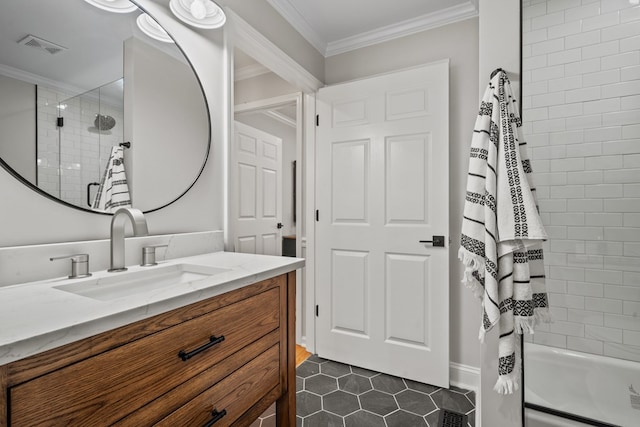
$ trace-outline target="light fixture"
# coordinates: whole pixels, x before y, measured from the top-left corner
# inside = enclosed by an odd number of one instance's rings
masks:
[[[136,5],[132,3],[128,0],[84,0],[88,3],[96,7],[106,11],[118,13],[127,13],[132,12],[138,9]]]
[[[215,29],[223,26],[226,21],[226,17],[222,8],[210,0],[170,0],[169,6],[171,10],[177,18],[187,24],[198,28],[207,29]]]
[[[145,13],[140,14],[136,20],[136,22],[141,31],[150,37],[159,41],[169,43],[174,43],[174,41],[167,33],[155,20]]]

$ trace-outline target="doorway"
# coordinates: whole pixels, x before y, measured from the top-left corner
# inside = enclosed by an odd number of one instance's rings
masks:
[[[304,165],[302,153],[303,147],[303,96],[296,87],[282,79],[240,50],[235,48],[234,122],[268,134],[282,141],[282,158],[281,201],[278,219],[274,222],[277,232],[278,256],[284,251],[284,255],[305,257],[304,220],[304,181],[303,177]],[[238,160],[234,155],[235,148],[230,149],[231,171],[229,176],[231,192],[230,197],[231,202],[229,216],[229,251],[244,251],[236,245],[238,230],[234,220],[238,207],[233,204],[242,188],[236,190],[239,179],[233,169]],[[297,304],[296,341],[304,345],[306,341],[306,305],[307,295],[305,283],[306,270],[302,269],[297,272]],[[265,234],[270,234],[273,230],[264,229]],[[267,222],[264,227],[270,227]],[[235,135],[231,140],[235,142]]]

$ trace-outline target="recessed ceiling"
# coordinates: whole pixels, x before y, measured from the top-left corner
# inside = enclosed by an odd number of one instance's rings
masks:
[[[478,12],[478,0],[340,0],[267,0],[281,15],[317,49],[325,56],[329,56],[443,25],[477,16]]]

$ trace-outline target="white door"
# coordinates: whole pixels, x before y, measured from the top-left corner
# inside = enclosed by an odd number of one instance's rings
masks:
[[[324,88],[318,94],[319,121],[317,147],[316,301],[318,305],[316,348],[321,357],[439,386],[449,387],[449,295],[448,208],[448,60],[422,67]],[[431,240],[434,235],[444,236],[445,247],[435,247],[419,240]]]
[[[235,122],[235,135],[233,147],[233,188],[231,196],[235,252],[275,255],[282,255],[281,221],[282,217],[282,139],[239,122]]]

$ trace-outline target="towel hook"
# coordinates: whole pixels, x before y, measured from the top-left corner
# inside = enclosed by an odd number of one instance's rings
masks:
[[[501,68],[498,68],[493,71],[492,72],[490,75],[490,79],[492,79],[497,73],[501,72],[501,71],[506,73],[506,71],[505,70]]]

